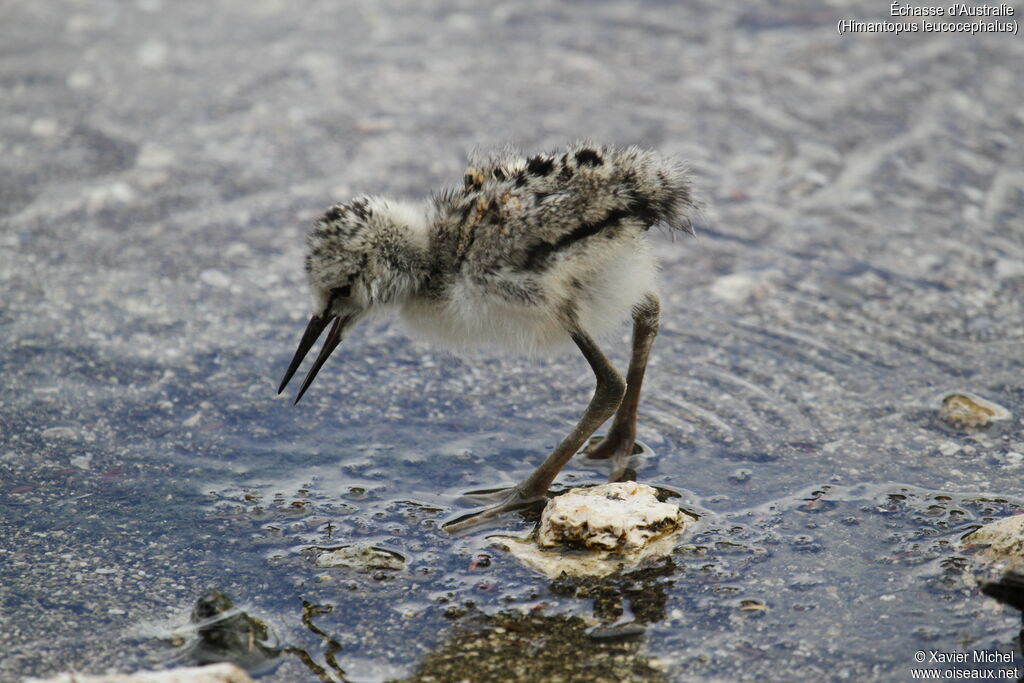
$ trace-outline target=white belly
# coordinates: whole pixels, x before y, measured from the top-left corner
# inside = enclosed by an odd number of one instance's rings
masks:
[[[617,244],[601,253],[589,253],[586,258],[557,263],[539,279],[544,301],[536,306],[513,303],[466,279],[459,279],[440,300],[412,299],[400,311],[412,335],[452,349],[492,349],[531,355],[556,353],[574,347],[560,313],[567,301],[575,312],[581,328],[596,339],[605,336],[631,317],[631,309],[647,292],[656,292],[656,265],[644,239]],[[572,287],[569,283],[575,278],[583,287]]]

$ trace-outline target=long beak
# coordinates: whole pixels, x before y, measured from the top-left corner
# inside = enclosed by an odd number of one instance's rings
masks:
[[[296,352],[287,370],[279,388],[279,393],[283,392],[303,360],[331,319],[330,317],[313,315],[303,335]],[[297,404],[335,348],[339,345],[343,338],[342,334],[351,317],[334,317],[334,323],[317,358],[307,374],[295,400]]]

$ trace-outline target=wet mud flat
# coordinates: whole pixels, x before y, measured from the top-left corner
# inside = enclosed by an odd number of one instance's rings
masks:
[[[499,671],[522,680],[907,679],[917,651],[1015,653],[1020,614],[981,593],[962,537],[981,524],[1021,512],[1024,456],[1024,190],[1018,65],[1024,44],[1006,35],[836,36],[838,19],[881,19],[888,6],[791,3],[784,7],[605,3],[568,7],[379,4],[356,9],[315,2],[297,8],[269,2],[211,10],[144,2],[18,5],[2,10],[0,76],[0,373],[0,677],[165,668],[193,657],[187,629],[196,600],[214,586],[266,629],[267,658],[253,669],[270,680],[440,680]],[[662,265],[664,319],[640,407],[640,437],[653,452],[636,464],[640,482],[675,491],[701,522],[668,556],[605,579],[546,579],[491,544],[488,534],[528,534],[533,520],[512,516],[495,528],[452,538],[440,524],[468,510],[462,491],[514,484],[564,435],[589,397],[592,379],[582,361],[454,357],[408,341],[397,326],[373,322],[347,340],[298,409],[273,393],[309,310],[301,270],[302,235],[319,210],[362,191],[417,196],[459,180],[468,149],[513,140],[530,150],[584,137],[645,145],[688,160],[709,205],[694,240],[655,236]],[[1009,416],[982,427],[961,416],[971,407],[952,393],[997,404]],[[602,482],[603,472],[575,459],[559,479],[560,488]],[[627,350],[625,331],[605,346],[620,368]],[[352,548],[334,567],[317,562],[322,553]]]

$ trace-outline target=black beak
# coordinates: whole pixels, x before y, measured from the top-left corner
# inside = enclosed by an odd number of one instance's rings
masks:
[[[311,319],[301,339],[296,352],[286,372],[278,391],[279,395],[285,389],[301,363],[326,326],[331,321],[331,317],[314,315]],[[343,338],[342,334],[351,317],[333,317],[334,323],[317,358],[307,374],[295,400],[297,404],[335,348],[339,345]]]

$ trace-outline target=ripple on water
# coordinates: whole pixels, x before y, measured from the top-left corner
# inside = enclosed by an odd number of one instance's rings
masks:
[[[342,646],[333,656],[343,670],[369,658],[406,673],[465,656],[463,633],[496,624],[507,632],[523,614],[545,619],[576,618],[581,633],[625,633],[645,644],[638,665],[673,676],[731,677],[771,674],[779,665],[773,653],[802,652],[801,658],[786,661],[795,677],[838,666],[865,677],[875,666],[909,666],[912,652],[924,648],[943,649],[968,639],[971,648],[1007,650],[1020,620],[993,607],[971,580],[971,559],[957,543],[964,534],[988,521],[1021,510],[1024,501],[974,492],[940,492],[901,484],[817,485],[753,508],[717,513],[699,507],[703,519],[669,557],[605,579],[545,579],[488,544],[486,534],[454,538],[439,530],[450,504],[436,495],[398,496],[385,485],[371,495],[329,482],[286,490],[254,480],[241,489],[221,488],[209,508],[226,538],[232,535],[257,548],[283,584],[269,593],[295,596],[272,603],[276,628],[323,665],[325,639],[303,626],[301,604],[321,605],[316,627]],[[377,548],[405,561],[386,570],[317,566],[315,549],[354,544]],[[513,515],[503,531],[524,534],[533,522]],[[890,645],[882,652],[876,646],[882,639]]]

